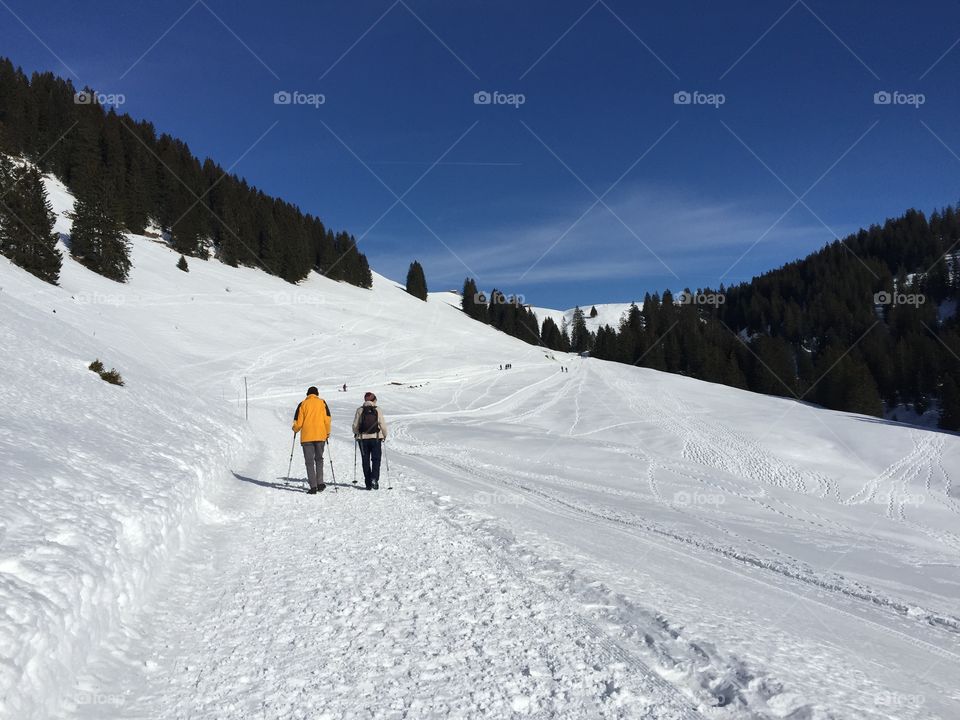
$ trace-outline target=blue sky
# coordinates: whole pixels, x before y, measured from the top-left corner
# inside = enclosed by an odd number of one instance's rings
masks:
[[[225,0],[132,3],[2,0],[3,52],[28,71],[51,70],[104,93],[124,94],[123,110],[187,141],[192,149],[359,238],[376,271],[401,280],[411,259],[423,262],[431,289],[458,288],[467,274],[489,287],[522,293],[533,304],[559,307],[642,298],[645,291],[735,283],[807,253],[835,238],[913,207],[929,210],[960,199],[960,97],[955,80],[960,66],[960,5],[944,2],[789,0],[655,3],[591,0],[517,3],[505,0],[365,0],[356,3]],[[275,92],[323,94],[324,104],[274,104]],[[475,92],[523,94],[523,104],[475,104]],[[889,104],[875,104],[875,92],[904,93]],[[675,102],[677,92],[700,93],[689,105]]]

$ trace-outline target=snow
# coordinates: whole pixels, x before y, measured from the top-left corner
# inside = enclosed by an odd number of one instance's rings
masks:
[[[609,303],[586,306],[582,307],[588,329],[593,332],[606,324],[617,330],[621,319],[630,307],[630,303]],[[572,322],[573,317],[576,307],[563,311],[539,307],[531,307],[541,324],[548,317],[552,318],[559,328],[565,319],[569,326]],[[590,318],[591,310],[594,306],[598,312],[595,318]],[[642,302],[637,302],[637,307],[642,307]]]
[[[130,284],[117,286],[65,258],[61,287],[47,286],[0,259],[0,332],[5,362],[0,381],[0,456],[5,470],[0,525],[0,718],[369,717],[950,718],[960,713],[956,681],[960,661],[959,438],[954,436],[622,365],[545,353],[463,317],[450,293],[433,293],[425,304],[378,275],[370,291],[313,276],[296,288],[257,270],[191,259],[189,274],[175,269],[177,255],[157,241],[133,236],[134,266]],[[333,409],[332,457],[339,487],[307,497],[298,450],[289,480],[290,414],[308,385],[318,385]],[[376,391],[390,424],[389,474],[373,494],[354,489],[349,421],[365,390]],[[123,373],[125,388],[107,385],[85,367],[96,357]],[[54,206],[63,213],[70,195],[50,180]],[[250,420],[238,400],[246,377],[250,391]]]
[[[918,427],[935,428],[938,426],[940,414],[939,403],[934,400],[926,410],[922,413],[917,412],[916,408],[910,405],[900,404],[892,408],[885,410],[884,415],[885,418],[892,421]]]
[[[85,335],[51,313],[44,313],[10,297],[26,287],[19,276],[12,280],[6,264],[0,303],[0,345],[16,352],[6,352],[0,390],[5,400],[0,406],[0,453],[4,468],[4,497],[0,512],[0,607],[5,608],[0,623],[0,685],[3,689],[0,715],[29,718],[32,710],[53,710],[79,664],[102,641],[104,630],[117,624],[119,617],[145,595],[159,571],[175,554],[196,518],[204,489],[223,474],[233,450],[247,431],[237,421],[223,422],[206,400],[181,387],[175,374],[148,367],[130,355]],[[98,357],[122,370],[128,388],[109,386],[85,366]]]
[[[621,319],[630,307],[630,303],[609,303],[582,307],[588,329],[593,332],[604,325],[609,325],[616,329],[619,325]],[[572,323],[575,307],[568,310],[559,310],[534,306],[529,307],[536,315],[540,324],[548,317],[554,320],[559,328],[565,319],[568,324]],[[457,308],[461,307],[461,296],[458,291],[448,290],[428,293],[431,301],[442,302]],[[597,310],[597,317],[591,319],[590,312],[594,306]],[[642,302],[637,302],[637,306],[642,308]]]

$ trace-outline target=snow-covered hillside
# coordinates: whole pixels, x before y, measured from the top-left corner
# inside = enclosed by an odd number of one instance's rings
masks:
[[[4,500],[0,506],[0,710],[2,718],[367,717],[951,718],[960,715],[960,539],[959,438],[627,366],[563,356],[562,361],[464,317],[442,293],[422,303],[382,276],[369,291],[314,276],[296,288],[257,270],[191,260],[189,274],[176,270],[176,254],[148,238],[134,238],[134,267],[129,285],[115,285],[66,258],[60,287],[48,286],[0,259],[0,334],[4,351],[0,412]],[[338,486],[316,497],[303,494],[299,451],[287,480],[292,410],[310,384],[318,385],[333,410],[332,456]],[[365,389],[375,391],[390,423],[388,491],[356,491],[349,423]],[[96,357],[122,372],[125,387],[107,385],[85,367]],[[64,212],[70,197],[51,183],[57,209]],[[245,379],[251,393],[249,422],[240,401]]]
[[[592,333],[606,324],[616,329],[619,327],[620,320],[630,307],[630,303],[609,303],[582,307],[585,316],[587,327]],[[538,307],[531,307],[541,323],[548,317],[552,318],[559,328],[565,320],[568,324],[572,323],[575,307],[564,311]],[[595,307],[597,311],[597,317],[591,317],[591,310]],[[638,302],[638,307],[642,307],[642,303]]]
[[[629,311],[630,303],[608,303],[583,307],[587,327],[592,333],[606,324],[617,330],[622,317]],[[559,310],[535,306],[531,306],[531,310],[535,313],[540,324],[548,317],[554,320],[558,327],[562,327],[564,320],[569,326],[572,322],[576,307],[566,310]],[[439,291],[430,293],[430,301],[441,302],[459,308],[461,304],[461,295],[455,291]],[[591,317],[591,310],[594,306],[597,311],[596,317]],[[642,302],[636,302],[637,306],[642,308]]]

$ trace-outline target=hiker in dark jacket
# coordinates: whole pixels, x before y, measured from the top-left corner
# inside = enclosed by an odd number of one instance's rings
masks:
[[[357,409],[353,424],[353,432],[360,449],[365,485],[367,490],[379,490],[379,480],[382,450],[382,443],[387,437],[387,426],[382,412],[377,405],[377,399],[374,393],[366,392],[363,405]]]

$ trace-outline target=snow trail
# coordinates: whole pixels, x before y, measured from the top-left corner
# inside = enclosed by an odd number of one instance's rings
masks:
[[[507,555],[451,522],[440,505],[429,501],[428,479],[398,474],[393,491],[365,492],[350,485],[349,444],[338,440],[331,445],[341,486],[314,497],[302,493],[303,482],[276,477],[285,470],[284,419],[279,413],[259,423],[260,436],[271,441],[249,468],[235,472],[236,482],[208,509],[207,521],[189,548],[189,560],[176,566],[158,595],[131,626],[123,629],[78,683],[71,718],[368,717],[549,717],[697,718],[693,703],[594,626],[515,568]]]

